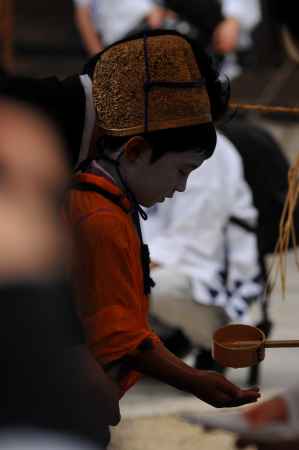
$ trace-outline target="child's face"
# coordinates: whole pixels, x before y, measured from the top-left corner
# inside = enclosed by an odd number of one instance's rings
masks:
[[[176,191],[183,192],[186,188],[186,183],[191,172],[201,166],[205,159],[204,152],[193,150],[180,153],[176,152],[169,152],[165,154],[155,162],[151,164],[152,149],[146,149],[134,162],[127,172],[126,176],[128,184],[135,196],[138,202],[145,207],[149,207],[159,202],[163,202],[167,198],[171,198]]]

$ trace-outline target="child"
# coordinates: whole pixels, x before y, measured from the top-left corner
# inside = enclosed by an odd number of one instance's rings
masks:
[[[121,396],[144,374],[190,393],[216,407],[234,406],[258,400],[258,389],[241,390],[219,374],[197,370],[186,365],[167,350],[150,328],[147,321],[148,297],[152,284],[149,274],[149,259],[147,248],[142,241],[138,213],[145,219],[145,214],[140,205],[147,207],[174,195],[175,191],[184,192],[189,174],[211,156],[216,144],[216,135],[213,122],[225,112],[228,100],[228,86],[220,81],[207,56],[198,50],[198,55],[187,40],[177,33],[157,31],[143,36],[136,36],[113,45],[100,54],[90,66],[93,83],[93,94],[97,117],[96,157],[84,172],[75,177],[66,213],[77,234],[81,252],[78,266],[75,272],[75,281],[78,291],[78,304],[90,348],[95,357],[119,386]]]

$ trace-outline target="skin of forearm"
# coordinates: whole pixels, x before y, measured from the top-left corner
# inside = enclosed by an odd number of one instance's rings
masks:
[[[101,40],[98,35],[94,27],[91,18],[89,8],[85,8],[77,8],[75,12],[75,20],[81,35],[82,39],[87,50],[90,55],[93,55],[101,51],[103,47]]]
[[[166,349],[162,343],[160,343],[154,349],[141,352],[137,352],[130,357],[130,363],[131,367],[146,375],[168,384],[178,389],[186,392],[193,393],[193,380],[195,375],[200,373],[199,371],[190,367]]]
[[[131,368],[151,377],[174,387],[180,390],[190,393],[215,407],[220,407],[239,406],[243,404],[258,400],[259,394],[258,389],[241,389],[219,374],[215,372],[197,370],[187,365],[171,353],[166,350],[162,343],[159,343],[154,349],[141,351],[139,349],[127,357],[127,362]]]

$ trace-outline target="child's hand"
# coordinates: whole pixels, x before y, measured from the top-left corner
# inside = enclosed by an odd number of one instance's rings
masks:
[[[245,389],[241,389],[229,381],[222,375],[215,372],[207,371],[198,371],[199,375],[194,379],[193,388],[193,394],[200,399],[213,406],[218,408],[223,407],[232,407],[254,402],[260,397],[259,388]]]

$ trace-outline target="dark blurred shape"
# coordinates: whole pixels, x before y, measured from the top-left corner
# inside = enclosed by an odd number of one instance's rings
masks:
[[[259,213],[259,223],[257,233],[259,249],[261,255],[271,254],[275,251],[275,247],[279,236],[279,225],[288,190],[288,173],[290,165],[280,146],[268,131],[247,121],[239,121],[235,120],[223,127],[222,130],[227,137],[234,143],[242,159],[245,177],[252,191],[254,204]],[[295,211],[295,225],[297,240],[299,237],[299,205]]]
[[[70,263],[71,247],[68,230],[62,220],[60,209],[64,191],[69,177],[61,140],[54,129],[43,116],[19,104],[4,101],[0,103],[0,211],[2,219],[0,225],[0,293],[2,309],[0,324],[1,358],[0,389],[1,400],[0,409],[0,427],[34,427],[70,433],[75,436],[82,436],[94,441],[100,449],[105,447],[110,439],[109,426],[119,422],[118,391],[86,348],[80,322],[77,316],[67,274]]]
[[[192,350],[193,346],[190,340],[180,328],[176,328],[169,326],[163,322],[159,320],[156,316],[150,314],[149,319],[151,327],[153,328],[160,338],[166,348],[179,358],[183,358],[187,356]]]
[[[83,51],[80,45],[80,40],[72,19],[72,0],[44,2],[40,2],[35,0],[1,0],[1,3],[9,2],[13,4],[13,40],[14,72],[31,76],[47,76],[54,73],[60,76],[65,76],[70,73],[75,73],[82,64],[84,60]]]
[[[298,15],[298,6],[296,2],[291,0],[283,0],[285,1],[277,0],[267,0],[267,5],[270,16],[280,25],[285,25],[293,35],[297,38],[299,38]]]
[[[69,77],[62,81],[55,77],[51,77],[43,79],[37,79],[22,77],[18,77],[4,76],[0,81],[0,95],[8,99],[18,101],[33,107],[39,110],[51,120],[64,139],[65,147],[60,147],[64,152],[71,166],[75,165],[79,154],[84,123],[85,105],[84,91],[78,76]]]
[[[203,348],[198,348],[194,367],[200,370],[211,370],[215,371],[219,373],[224,373],[226,369],[221,366],[214,360],[210,351]]]
[[[211,39],[216,26],[224,19],[221,8],[221,3],[217,0],[188,0],[188,2],[180,0],[166,0],[165,4],[182,18],[194,26],[198,33],[198,40],[207,48],[211,43]]]
[[[12,70],[14,66],[13,45],[13,24],[14,20],[13,15],[13,0],[1,0],[0,7],[0,72],[1,68],[8,71]]]
[[[15,429],[9,428],[0,432],[0,448],[7,450],[22,450],[26,449],[35,450],[96,450],[97,448],[87,441],[83,439],[79,439],[72,436],[60,433],[47,431],[43,431],[36,429],[29,429],[19,428]]]
[[[292,61],[296,64],[299,64],[299,34],[297,6],[295,2],[288,0],[284,2],[275,0],[269,3],[269,10],[270,14],[280,27],[281,28],[282,42],[287,55],[291,61]]]
[[[25,2],[22,0],[14,0],[15,20],[16,24],[15,35],[15,43],[17,55],[21,57],[38,55],[45,64],[47,59],[63,58],[67,56],[70,58],[80,54],[80,40],[72,20],[73,12],[72,0],[66,0],[62,2],[58,0],[53,0],[50,2],[38,2],[35,0],[28,0]]]

